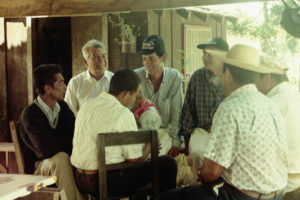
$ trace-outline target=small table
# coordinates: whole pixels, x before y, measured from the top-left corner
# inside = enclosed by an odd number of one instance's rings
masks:
[[[49,177],[45,176],[38,175],[16,174],[0,174],[0,199],[3,200],[9,200],[28,195],[33,192],[37,191],[43,187],[54,184],[56,181],[56,177],[54,176]]]

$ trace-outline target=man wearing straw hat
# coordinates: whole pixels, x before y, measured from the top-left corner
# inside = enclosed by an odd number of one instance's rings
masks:
[[[223,62],[223,71],[220,75],[220,82],[224,93],[227,97],[220,105],[214,116],[211,132],[211,137],[206,148],[204,155],[205,159],[203,164],[199,171],[199,179],[203,184],[196,186],[163,193],[156,199],[173,200],[182,199],[186,200],[195,199],[199,200],[210,199],[235,200],[253,200],[255,199],[282,200],[282,191],[287,182],[287,154],[286,133],[284,121],[280,112],[271,100],[258,91],[255,85],[258,73],[272,73],[277,70],[259,65],[259,55],[256,49],[245,45],[235,45],[227,53],[211,50],[207,50],[211,55],[219,59]]]
[[[286,72],[288,70],[288,66],[284,63],[275,58],[271,57],[263,56],[261,59],[261,63],[270,67],[277,68],[282,71],[282,74],[272,73],[264,74],[260,74],[256,82],[257,89],[272,99],[276,104],[283,115],[284,116],[287,133],[288,155],[288,183],[284,190],[284,193],[293,191],[300,187],[300,130],[300,125],[299,121],[300,115],[300,93],[292,89],[288,82],[288,78]]]

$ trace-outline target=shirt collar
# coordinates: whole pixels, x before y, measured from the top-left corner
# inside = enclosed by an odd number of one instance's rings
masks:
[[[237,96],[238,96],[242,93],[247,93],[253,91],[258,91],[255,85],[256,84],[248,84],[244,85],[239,88],[238,88],[231,93],[226,99],[227,100],[228,100]]]
[[[110,101],[118,104],[123,106],[119,100],[114,96],[110,94],[107,92],[103,91],[99,96],[100,97],[106,99]]]
[[[37,99],[38,104],[40,105],[50,122],[51,123],[53,123],[57,117],[60,111],[60,107],[58,103],[56,103],[53,110],[44,102],[40,96],[38,96]]]
[[[89,72],[89,70],[86,70],[85,75],[85,79],[94,81],[98,81],[92,77]],[[107,70],[105,70],[103,75],[99,81],[103,79],[104,78],[106,78],[108,81],[109,77],[109,72],[108,74]]]
[[[163,76],[162,83],[166,81],[166,69],[167,68],[163,67]],[[149,75],[147,71],[146,67],[144,67],[145,73],[145,78],[150,80],[149,77]]]
[[[278,93],[278,92],[283,90],[285,91],[289,89],[289,85],[288,82],[285,81],[277,85],[270,90],[267,95],[269,97],[273,96]]]

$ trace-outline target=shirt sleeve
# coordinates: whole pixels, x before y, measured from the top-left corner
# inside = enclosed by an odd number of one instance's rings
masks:
[[[67,87],[67,89],[65,95],[65,99],[64,99],[67,104],[68,104],[70,109],[72,110],[75,115],[77,115],[79,105],[78,100],[76,94],[75,88],[74,81],[71,79]]]
[[[175,80],[174,83],[177,83],[175,89],[174,87],[174,92],[170,102],[171,114],[170,122],[168,126],[171,138],[172,138],[172,146],[180,147],[180,139],[178,133],[179,133],[180,121],[181,109],[182,111],[183,97],[182,78],[180,74],[176,71],[177,75]]]
[[[207,146],[204,156],[208,159],[213,161],[226,168],[229,168],[230,166],[236,158],[237,146],[236,144],[238,128],[237,125],[237,120],[229,109],[226,109],[226,105],[221,105],[215,115],[213,119],[213,123],[211,133],[211,137]]]
[[[194,76],[193,75],[189,82],[187,90],[185,97],[185,99],[182,110],[181,121],[181,129],[182,129],[181,133],[189,138],[195,127],[196,122],[195,124],[193,117],[193,113],[196,111],[195,104],[195,80]]]
[[[121,148],[122,154],[126,160],[129,159],[135,159],[143,156],[143,144],[135,144],[133,145],[122,145]],[[137,125],[135,119],[133,115],[129,110],[128,112],[121,116],[124,119],[126,119],[126,121],[123,121],[122,126],[123,127],[121,127],[123,131],[137,131]]]

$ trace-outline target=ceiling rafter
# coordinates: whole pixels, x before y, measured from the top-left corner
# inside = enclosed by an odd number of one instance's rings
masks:
[[[0,0],[0,17],[14,17],[37,16],[70,16],[93,15],[98,15],[104,12],[123,12],[127,11],[150,10],[170,8],[175,8],[195,6],[212,5],[222,4],[239,3],[248,2],[265,1],[269,0]]]

